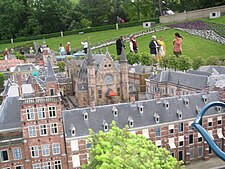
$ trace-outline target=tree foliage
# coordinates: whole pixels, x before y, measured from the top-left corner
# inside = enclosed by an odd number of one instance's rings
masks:
[[[57,64],[58,68],[59,66],[59,71],[62,72],[66,71],[65,70],[65,62],[63,61],[59,61]]]
[[[200,67],[203,66],[204,62],[203,64],[203,61],[201,57],[197,57],[193,58],[192,64],[192,68],[195,70],[196,70]]]
[[[90,132],[91,136],[91,140],[92,146],[90,152],[90,163],[84,168],[91,169],[104,169],[106,168],[111,169],[115,168],[116,169],[126,168],[127,169],[157,169],[161,168],[168,169],[175,169],[182,168],[179,163],[175,158],[170,155],[169,151],[163,148],[159,148],[155,145],[149,140],[146,140],[145,136],[131,134],[127,131],[128,127],[126,127],[122,130],[117,127],[113,120],[111,127],[113,128],[106,133],[104,133],[101,131],[97,134]]]
[[[177,59],[177,69],[181,71],[183,71],[187,70],[191,68],[191,61],[189,57],[185,56],[179,56]]]
[[[0,87],[2,90],[4,83],[4,74],[2,73],[0,73]]]

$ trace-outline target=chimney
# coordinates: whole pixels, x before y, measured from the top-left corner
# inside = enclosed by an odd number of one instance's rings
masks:
[[[89,102],[90,102],[91,112],[95,112],[96,110],[96,106],[94,96],[91,96]]]
[[[135,100],[135,94],[130,94],[130,101],[132,104],[136,104],[135,103],[136,98]]]
[[[22,76],[20,72],[18,73],[17,74],[17,80],[19,92],[19,96],[22,96]]]
[[[160,92],[156,92],[154,95],[154,99],[156,100],[156,103],[162,102],[160,100]]]

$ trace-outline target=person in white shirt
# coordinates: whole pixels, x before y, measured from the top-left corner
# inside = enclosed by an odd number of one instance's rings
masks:
[[[83,47],[84,53],[87,54],[88,44],[88,42],[86,41],[80,43],[84,46]]]

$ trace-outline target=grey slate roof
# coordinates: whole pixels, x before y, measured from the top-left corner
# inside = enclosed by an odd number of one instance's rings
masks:
[[[46,62],[47,66],[47,71],[46,82],[55,81],[57,81],[57,79],[55,75],[54,71],[51,64],[50,58],[48,56],[47,60],[47,64]]]
[[[184,98],[189,100],[189,104],[190,105],[186,106],[183,99],[178,99],[178,97],[174,97],[161,99],[161,103],[157,103],[156,100],[151,100],[139,101],[134,104],[130,103],[122,103],[110,105],[100,106],[96,107],[96,111],[91,111],[91,108],[83,108],[63,111],[63,120],[66,138],[72,138],[70,127],[72,124],[76,129],[76,136],[73,138],[77,137],[89,135],[88,129],[91,128],[94,132],[98,132],[104,129],[102,125],[104,120],[109,124],[111,124],[112,120],[115,120],[117,124],[120,128],[124,128],[124,126],[128,124],[128,117],[132,118],[134,122],[134,128],[143,127],[152,125],[156,125],[154,114],[157,113],[160,117],[160,121],[158,124],[166,123],[180,120],[177,115],[177,111],[182,111],[182,120],[187,120],[196,117],[196,106],[202,108],[205,104],[202,99],[203,93],[199,93],[197,94],[184,96],[186,97]],[[219,96],[218,92],[212,92],[208,95],[207,95],[209,102],[219,100]],[[205,114],[208,115],[219,114],[215,109],[211,109]],[[116,108],[118,111],[118,115],[115,117],[111,111]],[[86,111],[88,114],[88,120],[84,120],[83,112]],[[170,108],[166,109],[164,103],[164,99],[169,103],[169,107]],[[141,104],[143,107],[143,113],[140,113],[138,108]]]
[[[2,105],[0,109],[0,130],[11,129],[21,127],[21,119],[20,115],[19,102],[18,97],[7,97],[2,103]]]
[[[211,74],[212,73],[202,71],[194,70],[189,70],[185,73],[195,74],[199,75],[210,76]]]
[[[201,90],[205,88],[208,84],[207,85],[208,80],[208,76],[193,74],[181,72],[169,71],[163,71],[154,78],[151,75],[149,78],[150,81],[159,82],[165,82],[174,84],[178,84],[178,80],[180,86],[184,86],[193,88]]]
[[[4,86],[4,90],[1,94],[2,96],[6,96],[8,93],[9,89],[12,84],[11,80],[9,79],[8,78],[6,85]]]
[[[221,74],[225,74],[225,66],[202,66],[197,70],[207,72],[213,74],[218,74],[216,75]]]
[[[130,71],[134,70],[135,72],[136,73],[141,74],[145,73],[143,74],[150,74],[151,72],[151,66],[140,65],[137,65],[133,66],[129,66],[128,69]]]
[[[13,72],[22,71],[37,71],[37,70],[34,66],[33,64],[18,64],[15,68]]]

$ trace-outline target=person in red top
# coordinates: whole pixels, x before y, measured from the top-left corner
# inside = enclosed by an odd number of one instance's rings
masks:
[[[3,55],[5,60],[9,59],[8,58],[9,52],[7,48],[5,48]]]
[[[173,49],[174,53],[177,57],[182,54],[182,37],[179,33],[175,33],[175,39],[173,41],[173,47],[174,45]]]
[[[130,52],[134,52],[137,53],[138,51],[138,49],[136,39],[136,35],[132,35],[130,39]]]
[[[71,51],[70,42],[67,42],[66,49],[67,56],[68,55],[72,54],[71,53]]]

